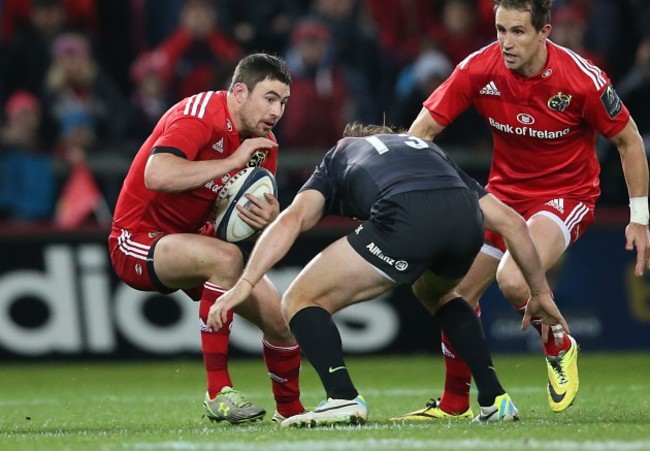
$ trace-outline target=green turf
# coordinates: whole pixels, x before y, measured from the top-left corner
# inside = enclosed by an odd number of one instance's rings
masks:
[[[64,449],[77,450],[97,449],[172,450],[270,450],[287,451],[310,450],[385,450],[464,449],[645,450],[650,449],[650,356],[646,354],[583,354],[580,358],[581,389],[575,405],[562,414],[552,414],[546,403],[544,362],[540,356],[495,356],[495,363],[502,382],[523,415],[519,423],[482,425],[454,422],[399,426],[386,421],[391,416],[422,407],[427,400],[441,391],[442,369],[440,356],[346,358],[352,376],[370,406],[370,420],[367,426],[303,430],[283,430],[268,421],[274,409],[267,375],[261,359],[232,360],[231,372],[238,388],[254,401],[266,407],[269,412],[264,422],[239,426],[211,423],[202,416],[203,375],[201,362],[198,358],[150,363],[3,364],[0,374],[0,450]],[[306,361],[302,373],[303,402],[313,407],[323,396],[322,388],[311,366]],[[472,390],[473,406],[476,410],[476,391]]]

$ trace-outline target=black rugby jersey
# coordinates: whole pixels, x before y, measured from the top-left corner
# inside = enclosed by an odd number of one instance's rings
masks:
[[[365,137],[343,138],[324,157],[311,176],[299,191],[314,189],[322,193],[326,200],[324,215],[332,214],[364,220],[369,218],[373,204],[380,199],[406,192],[467,187],[480,198],[487,193],[479,183],[465,173],[435,144],[410,135],[380,134]]]

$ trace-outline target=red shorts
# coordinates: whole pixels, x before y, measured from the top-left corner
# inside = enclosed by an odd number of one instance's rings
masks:
[[[517,202],[516,204],[505,202],[527,220],[536,215],[543,215],[555,221],[562,231],[564,236],[565,245],[565,249],[582,235],[594,221],[594,205],[590,203],[585,203],[575,199],[569,199],[560,198],[547,201],[536,199],[532,199],[528,201]],[[483,251],[489,254],[497,254],[495,248],[501,251],[501,255],[494,255],[499,258],[505,252],[506,248],[505,242],[502,236],[498,233],[486,230],[484,239],[486,244],[484,246]],[[491,252],[485,248],[492,248]]]
[[[108,239],[110,256],[113,267],[118,277],[130,287],[143,291],[157,291],[163,293],[171,293],[177,290],[164,286],[158,279],[153,268],[153,253],[156,243],[164,234],[160,232],[132,232],[114,227]]]

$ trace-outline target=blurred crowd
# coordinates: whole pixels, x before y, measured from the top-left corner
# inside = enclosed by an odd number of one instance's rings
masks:
[[[262,50],[286,58],[293,76],[291,99],[276,131],[283,154],[327,149],[336,142],[346,122],[386,123],[407,129],[421,108],[422,102],[464,57],[495,39],[491,0],[0,0],[0,219],[16,221],[50,221],[54,216],[67,169],[98,156],[130,160],[164,111],[181,98],[205,90],[225,89],[236,62],[245,54]],[[646,0],[554,0],[552,40],[579,53],[605,70],[636,120],[650,151],[650,3]],[[453,153],[462,154],[466,160],[489,161],[491,140],[487,127],[472,109],[440,135],[438,142]],[[604,180],[602,203],[627,205],[627,195],[616,150],[604,142],[599,145]],[[289,197],[312,168],[279,172],[281,186]],[[124,174],[112,176],[118,179],[99,184],[110,209]],[[472,165],[469,172],[481,181],[487,177],[487,165]]]

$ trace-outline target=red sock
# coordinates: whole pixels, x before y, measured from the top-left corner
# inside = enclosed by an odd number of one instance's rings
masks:
[[[546,343],[542,343],[545,355],[548,356],[556,356],[562,351],[567,351],[570,347],[570,341],[566,333],[563,334],[563,340],[562,345],[557,345],[555,341],[554,336],[550,330],[548,334],[548,339]],[[538,332],[541,338],[542,334],[542,325],[538,318],[533,318],[533,320],[531,323]],[[525,310],[528,300],[527,299],[524,303],[516,307],[516,309],[523,317]]]
[[[444,333],[441,333],[441,342],[445,365],[445,387],[439,403],[440,409],[449,414],[460,414],[465,412],[470,406],[470,401],[469,394],[472,376],[468,367],[465,363],[457,354],[456,350],[448,340]],[[476,308],[477,315],[480,317],[480,306]]]
[[[301,351],[297,344],[288,346],[274,345],[263,339],[263,355],[272,383],[272,389],[276,403],[278,413],[286,418],[298,414],[303,413],[305,410],[300,400],[299,377],[301,358]]]
[[[221,390],[225,386],[233,387],[228,370],[228,355],[230,328],[232,324],[233,314],[232,309],[228,314],[228,319],[222,328],[215,332],[208,329],[206,325],[209,309],[212,305],[225,291],[225,290],[209,282],[205,282],[201,296],[199,309],[199,313],[201,324],[201,345],[206,372],[207,382],[207,388],[210,398],[214,398]]]

